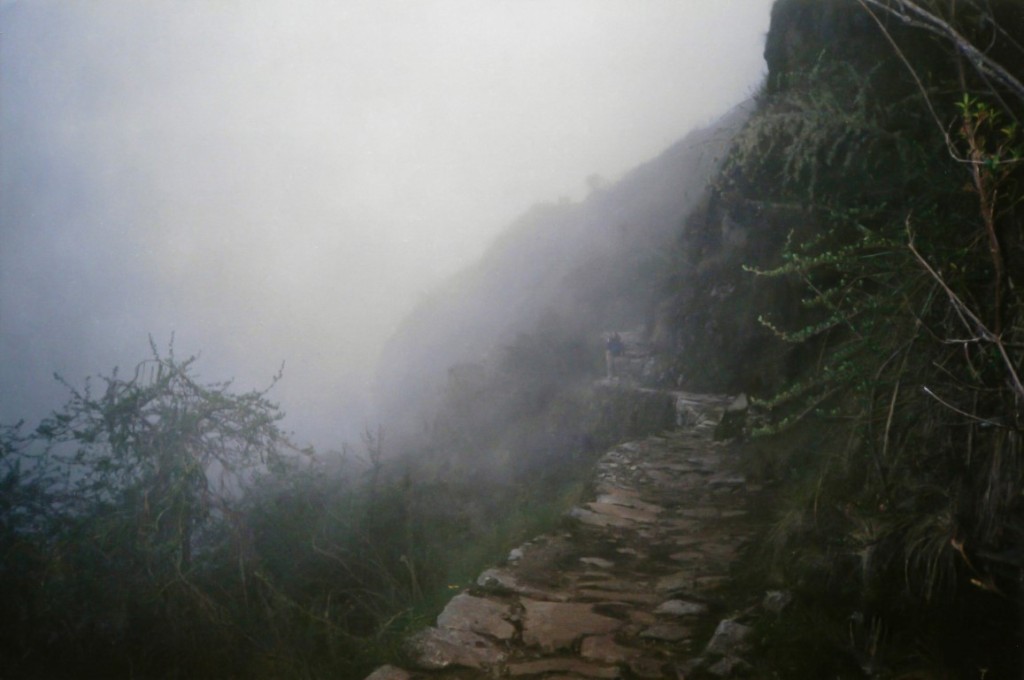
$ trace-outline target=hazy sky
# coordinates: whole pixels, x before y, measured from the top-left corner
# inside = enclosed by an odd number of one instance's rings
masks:
[[[236,375],[240,388],[262,384],[286,361],[285,380],[276,392],[298,433],[325,443],[359,407],[343,391],[364,384],[383,341],[426,289],[476,258],[504,225],[535,202],[582,197],[591,172],[613,180],[753,93],[763,76],[762,52],[771,0],[257,0],[0,0],[0,421],[32,416],[62,393],[49,377],[58,370],[74,381],[146,358],[148,333],[163,345],[174,331],[178,353],[202,352],[200,371],[211,380]]]

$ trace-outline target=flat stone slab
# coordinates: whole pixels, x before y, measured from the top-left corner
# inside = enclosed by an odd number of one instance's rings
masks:
[[[730,562],[735,559],[738,551],[738,546],[734,543],[720,543],[716,541],[709,541],[700,546],[702,552],[709,556],[722,561]]]
[[[537,588],[521,583],[514,575],[502,569],[494,568],[483,571],[477,580],[477,585],[481,587],[501,591],[505,591],[537,599],[565,602],[570,598],[565,593]]]
[[[684,508],[679,511],[680,516],[690,519],[712,519],[720,517],[721,511],[716,508],[710,507],[699,507],[695,508]]]
[[[676,642],[690,638],[692,632],[690,628],[686,626],[673,624],[658,624],[648,628],[640,633],[640,637],[644,639],[656,640],[670,642]]]
[[[411,680],[412,674],[405,670],[391,665],[385,665],[378,668],[364,679],[367,680]]]
[[[626,528],[636,526],[633,521],[619,517],[599,513],[579,507],[574,507],[568,512],[569,517],[575,519],[583,524],[600,528],[610,527]]]
[[[703,562],[707,560],[707,556],[703,553],[698,551],[684,551],[670,555],[671,560],[684,563],[692,563]]]
[[[586,565],[596,567],[602,569],[610,569],[615,566],[615,563],[606,559],[598,557],[580,557],[580,562]]]
[[[688,462],[686,463],[664,463],[658,466],[660,469],[685,474],[693,473],[702,474],[710,474],[707,469],[706,465],[702,462]]]
[[[664,508],[654,504],[640,500],[634,496],[623,496],[613,493],[607,493],[599,496],[596,500],[597,503],[616,505],[631,508],[656,515],[663,512]]]
[[[582,641],[580,648],[580,656],[588,660],[614,664],[623,663],[641,655],[640,650],[624,646],[617,643],[612,635],[586,636]]]
[[[611,633],[622,627],[622,621],[595,613],[592,605],[583,603],[560,603],[524,599],[520,602],[524,607],[522,639],[525,645],[539,647],[545,651],[553,651],[571,647],[574,642],[587,635],[598,635]]]
[[[642,657],[630,661],[628,665],[633,675],[641,678],[645,678],[653,680],[664,677],[664,660],[651,657]]]
[[[615,578],[602,574],[604,578],[598,581],[590,582],[586,584],[587,588],[617,593],[631,592],[638,593],[642,593],[647,588],[648,584],[646,580],[639,577],[631,580],[623,580]]]
[[[662,521],[661,524],[666,530],[678,533],[684,533],[692,531],[700,526],[696,520],[690,519],[668,519]],[[679,540],[685,540],[689,537],[684,536],[673,540],[674,544],[679,544]],[[701,539],[693,539],[692,543],[697,543]]]
[[[628,615],[631,623],[637,624],[642,628],[654,625],[658,622],[658,618],[652,612],[639,610],[631,610]]]
[[[699,473],[688,473],[684,474],[677,480],[676,484],[689,489],[695,489],[704,487],[706,475],[710,474],[710,471],[703,474]]]
[[[746,675],[750,669],[750,665],[740,658],[730,656],[726,656],[710,666],[707,670],[710,674],[716,677],[726,678]]]
[[[702,603],[694,602],[678,599],[673,599],[664,602],[655,609],[655,614],[683,617],[688,616],[699,616],[708,612],[708,606]]]
[[[652,512],[614,503],[604,502],[600,501],[588,503],[587,506],[590,510],[601,515],[605,515],[643,523],[652,523],[658,520],[657,512]]]
[[[628,592],[609,590],[602,590],[595,585],[589,588],[581,589],[576,593],[580,599],[607,604],[611,601],[632,604],[638,604],[649,605],[654,604],[663,598],[655,594],[643,592]]]
[[[704,543],[704,539],[691,535],[686,535],[673,538],[671,542],[673,546],[680,548],[684,548]],[[701,546],[703,550],[705,546]]]
[[[597,485],[597,492],[601,494],[605,494],[619,498],[632,499],[639,499],[641,494],[639,490],[615,485],[605,481]]]
[[[658,485],[671,486],[676,478],[671,474],[665,471],[650,468],[644,470],[645,476],[652,482]]]
[[[693,584],[695,590],[702,591],[713,591],[721,588],[728,583],[729,579],[724,575],[709,575],[695,578]]]
[[[509,664],[507,669],[509,675],[513,677],[538,675],[555,672],[571,673],[586,677],[613,680],[621,676],[619,669],[612,666],[604,666],[592,663],[573,657],[557,657]]]
[[[511,639],[515,635],[516,629],[508,620],[511,616],[511,607],[491,600],[462,593],[452,599],[438,617],[437,627],[458,630],[465,630],[503,640]]]
[[[407,649],[416,667],[429,670],[437,670],[455,666],[462,666],[479,669],[493,668],[505,662],[507,655],[485,638],[469,631],[433,628],[428,628],[413,635],[407,642]]]
[[[707,484],[712,487],[743,487],[746,483],[746,477],[742,475],[716,475],[707,481]]]
[[[660,592],[667,593],[686,590],[692,588],[695,581],[694,575],[690,572],[680,572],[660,578],[655,588]]]

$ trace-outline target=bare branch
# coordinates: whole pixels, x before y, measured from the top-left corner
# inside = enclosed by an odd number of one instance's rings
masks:
[[[922,390],[928,395],[944,406],[958,414],[976,422],[993,427],[1006,428],[1005,425],[996,421],[978,417],[955,406],[940,397],[927,386],[922,386]]]
[[[972,325],[979,338],[996,346],[1007,370],[1013,390],[1024,399],[1024,386],[1000,336],[989,329],[968,307],[945,282],[941,276],[927,261],[914,246],[914,240],[909,216],[906,221],[906,227],[908,235],[908,248],[918,261],[944,290],[951,304],[963,323],[970,330]]]
[[[1017,98],[1024,102],[1024,84],[1005,68],[983,52],[945,20],[913,0],[858,0],[862,6],[866,3],[890,15],[898,18],[906,24],[921,28],[950,42],[972,65],[981,74],[992,78],[1002,85]]]

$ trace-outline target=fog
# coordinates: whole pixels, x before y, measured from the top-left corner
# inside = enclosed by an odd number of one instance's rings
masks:
[[[265,385],[284,361],[284,379],[274,390],[300,440],[335,447],[367,423],[366,391],[381,346],[423,294],[479,256],[505,225],[537,201],[581,200],[592,173],[613,180],[753,93],[763,77],[762,51],[771,0],[346,1],[342,2],[62,0],[0,3],[0,421],[39,417],[62,402],[63,389],[50,376],[57,370],[71,382],[146,358],[149,334],[163,347],[174,333],[176,354],[201,353],[200,374],[209,381],[234,377],[240,390]]]

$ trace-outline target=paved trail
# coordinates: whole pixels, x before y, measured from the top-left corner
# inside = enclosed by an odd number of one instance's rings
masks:
[[[516,678],[683,678],[701,675],[728,677],[744,671],[743,654],[749,629],[725,610],[719,594],[738,551],[753,534],[757,520],[748,514],[747,503],[757,489],[736,472],[725,445],[714,441],[712,434],[728,402],[728,398],[680,393],[676,396],[685,425],[677,431],[616,446],[597,464],[593,500],[572,509],[567,530],[540,536],[512,551],[506,564],[481,573],[475,587],[454,597],[436,623],[410,640],[412,662],[408,670],[384,666],[370,677],[376,680],[479,678],[505,676]]]

